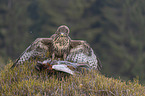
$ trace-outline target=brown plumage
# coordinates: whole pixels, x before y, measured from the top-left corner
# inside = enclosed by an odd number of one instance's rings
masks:
[[[59,27],[58,27],[57,31],[49,38],[38,38],[22,53],[13,65],[12,68],[18,65],[23,63],[23,62],[28,60],[32,57],[37,57],[49,59],[51,58],[52,59],[61,58],[61,59],[73,62],[80,63],[85,62],[83,63],[88,63],[90,67],[95,68],[99,67],[98,66],[98,61],[95,54],[94,54],[93,50],[89,45],[89,44],[82,40],[70,40],[72,39],[68,36],[69,34],[69,28],[67,26],[63,25]],[[46,55],[46,53],[49,53],[49,56]]]
[[[66,59],[67,54],[69,53],[70,45],[71,40],[69,36],[68,37],[69,32],[69,28],[67,26],[63,25],[59,27],[53,36],[51,36],[52,40],[52,48],[53,46],[52,51],[52,59],[54,59],[56,54],[57,57],[62,57],[63,55],[63,59]]]

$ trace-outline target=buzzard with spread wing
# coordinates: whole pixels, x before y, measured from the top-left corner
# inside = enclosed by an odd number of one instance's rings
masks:
[[[96,56],[93,51],[93,50],[85,41],[81,40],[70,40],[72,39],[68,36],[69,34],[69,28],[67,26],[63,25],[59,27],[58,27],[57,31],[49,38],[38,38],[22,53],[15,62],[12,66],[11,68],[12,68],[20,64],[21,64],[26,61],[33,57],[49,58],[51,58],[53,60],[57,58],[63,58],[61,59],[65,60],[77,63],[88,63],[88,65],[92,68],[99,68],[99,62]],[[47,54],[48,53],[50,54]]]

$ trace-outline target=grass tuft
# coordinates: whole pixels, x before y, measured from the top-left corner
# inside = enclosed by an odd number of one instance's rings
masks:
[[[0,78],[0,96],[7,95],[13,96],[14,95],[19,96],[24,95],[33,96],[31,95],[41,96],[45,95],[51,96],[49,95],[56,96],[78,96],[82,95],[87,96],[85,95],[98,96],[141,96],[145,95],[145,87],[143,87],[135,78],[134,82],[128,81],[129,82],[124,82],[120,80],[112,78],[105,77],[105,76],[96,71],[94,71],[86,73],[73,76],[71,75],[67,75],[63,73],[58,73],[58,75],[48,75],[48,74],[45,70],[41,72],[38,72],[35,68],[36,63],[29,63],[27,62],[23,65],[21,65],[12,69],[9,68],[13,65],[11,61],[2,71],[1,69]]]

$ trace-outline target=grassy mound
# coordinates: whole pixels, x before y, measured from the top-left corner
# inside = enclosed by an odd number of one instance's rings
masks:
[[[82,74],[74,76],[67,76],[63,77],[61,76],[65,74],[63,73],[59,73],[59,75],[48,75],[47,71],[39,72],[36,70],[35,69],[35,63],[27,63],[23,65],[21,65],[13,69],[9,69],[12,65],[12,63],[10,63],[1,71],[0,76],[0,96],[11,95],[9,96],[20,95],[18,96],[26,95],[30,96],[32,95],[41,96],[45,95],[51,96],[49,95],[58,96],[81,96],[79,95],[85,96],[87,95],[96,96],[140,96],[145,95],[145,87],[141,86],[136,79],[134,82],[123,82],[123,81],[111,78],[108,78],[100,74],[99,72],[95,71],[88,73],[82,75]]]

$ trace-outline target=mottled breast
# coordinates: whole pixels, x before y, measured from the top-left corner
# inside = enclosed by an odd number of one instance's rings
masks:
[[[68,52],[70,45],[70,37],[66,36],[67,37],[58,37],[60,36],[57,37],[53,39],[53,44],[52,42],[54,49],[54,50],[56,53],[55,54],[59,56],[63,55],[65,52]]]

